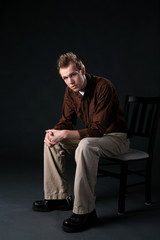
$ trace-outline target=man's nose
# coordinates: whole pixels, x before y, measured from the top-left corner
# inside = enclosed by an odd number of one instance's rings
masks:
[[[68,81],[70,84],[74,83],[74,81],[72,77],[68,77]]]

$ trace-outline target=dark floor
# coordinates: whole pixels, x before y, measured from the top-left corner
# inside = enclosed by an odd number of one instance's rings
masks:
[[[84,232],[71,234],[63,232],[61,228],[63,219],[68,217],[73,213],[70,211],[56,211],[48,213],[40,213],[32,211],[31,207],[34,200],[43,198],[43,170],[42,157],[40,157],[41,149],[36,157],[32,156],[29,150],[24,149],[23,153],[19,153],[16,149],[8,153],[6,149],[6,154],[1,154],[0,185],[0,240],[27,240],[72,239],[76,240],[83,239],[104,239],[111,240],[129,239],[160,240],[160,183],[153,185],[152,194],[152,206],[144,206],[144,189],[142,186],[133,188],[129,193],[126,202],[126,214],[122,216],[117,216],[117,201],[118,181],[110,178],[98,178],[96,189],[97,201],[96,208],[99,219],[99,222],[97,226]],[[68,159],[68,167],[69,179],[73,187],[73,179],[75,166],[73,159]]]

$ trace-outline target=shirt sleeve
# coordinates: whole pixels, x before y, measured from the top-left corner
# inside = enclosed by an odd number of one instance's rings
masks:
[[[117,95],[116,95],[114,87],[111,85],[106,84],[105,86],[103,85],[99,88],[96,94],[95,101],[96,101],[94,110],[93,111],[92,118],[87,128],[79,130],[80,137],[82,138],[89,137],[102,137],[106,131],[106,130],[114,121],[116,109],[116,105],[119,106],[118,99]],[[117,105],[116,103],[117,101]]]
[[[58,123],[54,126],[54,129],[61,130],[65,129],[72,130],[73,128],[76,124],[77,117],[76,114],[73,103],[69,100],[67,89],[64,96],[64,98],[62,110],[62,116]]]

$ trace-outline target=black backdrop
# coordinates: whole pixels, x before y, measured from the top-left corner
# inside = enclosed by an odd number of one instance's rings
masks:
[[[125,95],[130,94],[138,96],[156,96],[160,95],[160,61],[159,54],[160,46],[159,1],[152,0],[148,1],[127,1],[127,4],[122,1],[71,1],[41,1],[33,2],[24,1],[18,2],[14,1],[1,3],[0,13],[1,21],[1,64],[0,68],[1,82],[0,90],[1,94],[1,156],[12,156],[13,160],[17,152],[22,152],[25,147],[34,154],[34,146],[42,146],[45,129],[51,128],[61,116],[61,106],[65,89],[65,85],[59,76],[56,67],[56,62],[59,55],[68,51],[73,51],[81,58],[85,65],[87,72],[109,78],[115,86],[123,107]],[[159,138],[157,138],[157,142],[154,166],[153,170],[155,179],[159,178],[160,161]]]

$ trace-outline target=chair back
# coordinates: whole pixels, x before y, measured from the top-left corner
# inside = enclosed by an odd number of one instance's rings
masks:
[[[155,140],[155,136],[157,132],[158,122],[159,124],[160,110],[160,97],[144,97],[126,96],[124,108],[124,112],[129,128],[129,135],[134,136],[148,137],[149,139],[148,148],[148,152],[151,156],[153,153],[154,144]]]

